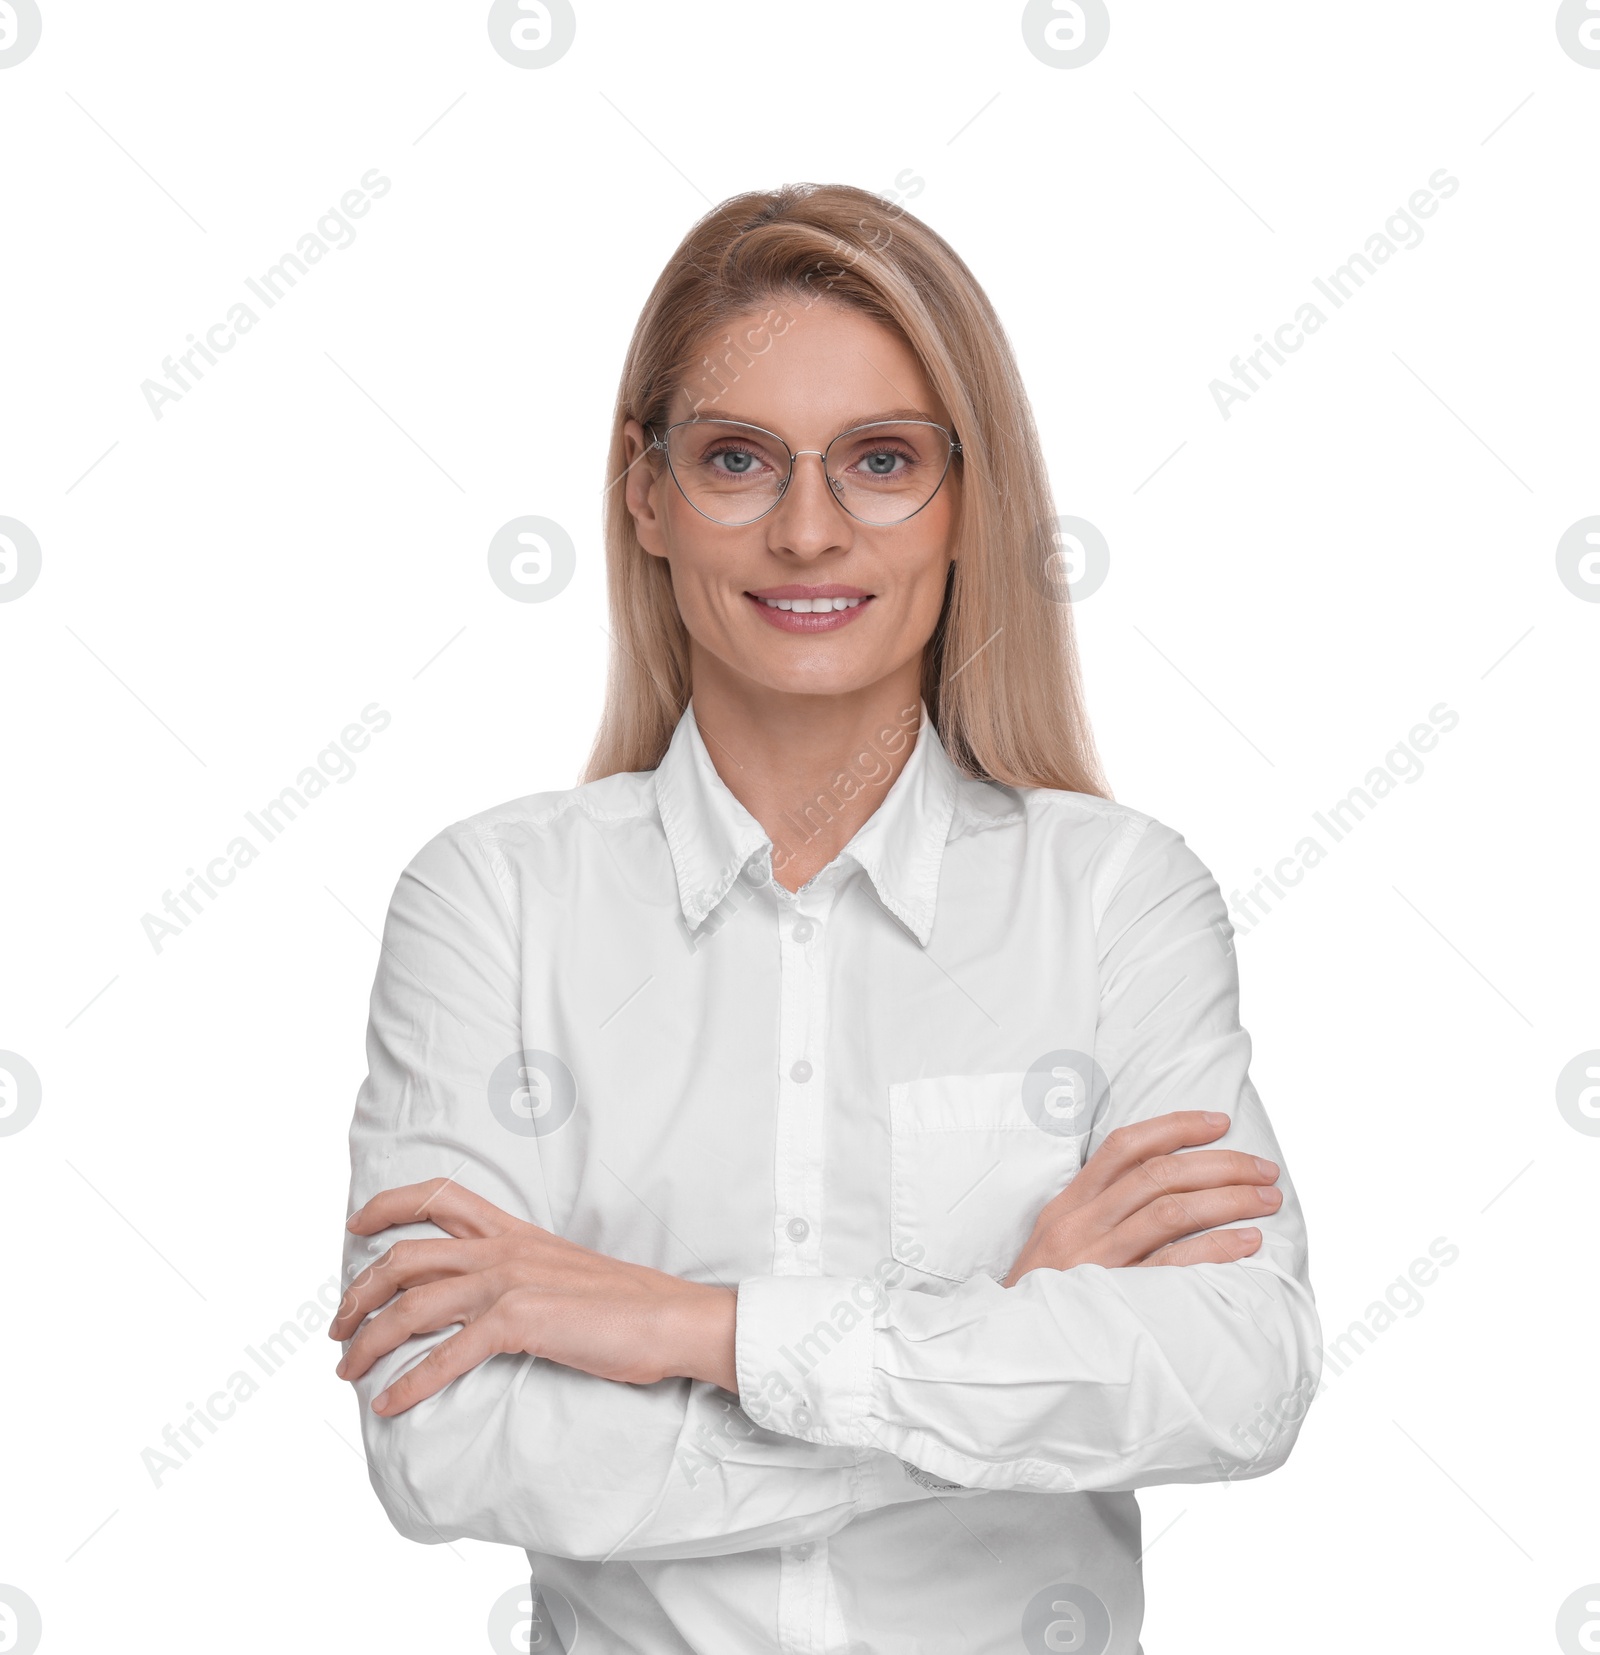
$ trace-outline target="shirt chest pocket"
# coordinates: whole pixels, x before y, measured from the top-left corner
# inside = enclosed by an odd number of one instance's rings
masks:
[[[952,1281],[964,1281],[981,1272],[1002,1280],[1020,1251],[1040,1211],[1078,1172],[1088,1129],[1076,1136],[1042,1129],[1024,1106],[1024,1071],[917,1079],[889,1086],[891,1149],[891,1250],[895,1258],[917,1270]]]

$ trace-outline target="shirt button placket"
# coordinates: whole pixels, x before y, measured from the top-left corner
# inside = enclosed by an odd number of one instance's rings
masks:
[[[779,1614],[779,1645],[785,1655],[828,1655],[845,1647],[843,1642],[830,1638],[829,1615],[831,1590],[828,1575],[828,1541],[803,1542],[780,1549]]]
[[[780,949],[779,1115],[777,1136],[775,1266],[777,1274],[815,1274],[820,1272],[820,1212],[822,1195],[824,1018],[826,1011],[824,960],[824,919],[831,900],[831,886],[819,881],[802,897],[780,902],[777,919]]]
[[[780,903],[778,915],[780,958],[779,1102],[776,1156],[775,1274],[820,1274],[821,1217],[823,1196],[824,1096],[826,1029],[825,921],[832,901],[832,882],[824,877],[813,884],[804,897]],[[780,1551],[779,1634],[784,1655],[823,1655],[827,1645],[827,1542],[803,1542]],[[795,1427],[803,1431],[814,1422],[803,1403],[791,1412]]]

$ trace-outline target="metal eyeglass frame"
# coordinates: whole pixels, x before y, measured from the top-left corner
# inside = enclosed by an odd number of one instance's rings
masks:
[[[853,518],[874,527],[890,527],[909,521],[929,505],[938,494],[949,472],[952,459],[963,452],[962,444],[950,430],[934,421],[920,420],[881,420],[850,427],[834,436],[825,451],[791,449],[781,436],[771,430],[744,421],[689,419],[671,424],[658,436],[651,426],[651,449],[659,449],[665,455],[669,472],[687,503],[701,515],[721,526],[745,526],[759,520],[781,503],[793,479],[796,459],[805,454],[816,454],[822,462],[825,480],[836,503]],[[903,426],[907,424],[925,425],[946,435],[949,446],[940,478],[923,503],[904,517],[882,522],[862,517],[847,506],[841,497],[842,484],[827,472],[826,454],[844,437],[880,426]],[[714,424],[738,427],[772,438],[789,456],[789,470],[769,506],[751,518],[734,523],[713,516],[698,506],[676,474],[667,440],[673,430],[685,425]]]

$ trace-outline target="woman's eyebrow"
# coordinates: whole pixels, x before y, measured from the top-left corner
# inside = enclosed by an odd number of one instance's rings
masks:
[[[839,427],[840,432],[865,424],[912,420],[941,425],[944,423],[925,411],[909,407],[901,407],[857,416],[850,419]],[[696,422],[729,422],[746,424],[769,430],[773,429],[763,421],[736,412],[703,409],[694,417]]]

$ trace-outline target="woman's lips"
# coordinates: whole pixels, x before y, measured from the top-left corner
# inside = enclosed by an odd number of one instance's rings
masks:
[[[834,587],[814,590],[779,588],[760,594],[746,592],[746,597],[766,622],[778,629],[793,633],[814,633],[835,631],[849,624],[869,606],[874,597],[853,588]],[[778,607],[779,603],[788,605],[799,604],[807,607]]]

